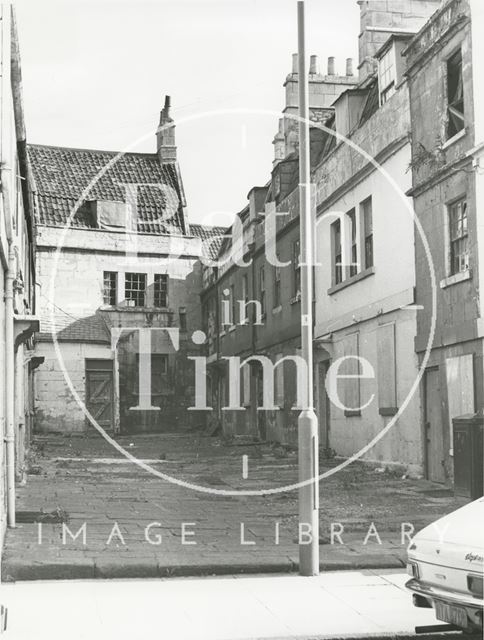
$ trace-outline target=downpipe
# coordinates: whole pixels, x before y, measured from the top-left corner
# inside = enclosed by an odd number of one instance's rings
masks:
[[[14,282],[16,275],[16,250],[14,244],[14,236],[12,211],[10,206],[9,179],[11,179],[11,169],[3,164],[1,171],[1,191],[6,227],[6,232],[9,250],[7,270],[5,276],[5,375],[5,433],[4,440],[6,445],[7,471],[6,475],[7,491],[7,526],[13,529],[16,525],[15,504],[16,500],[15,491],[15,359],[14,336]]]
[[[10,241],[8,265],[5,282],[5,368],[6,400],[5,404],[6,412],[6,431],[5,438],[7,458],[7,523],[10,528],[14,528],[16,524],[15,509],[15,365],[14,342],[14,301],[13,284],[15,277],[16,258],[14,246]]]

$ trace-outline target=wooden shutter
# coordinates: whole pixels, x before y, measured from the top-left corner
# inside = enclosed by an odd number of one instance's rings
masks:
[[[376,335],[377,347],[377,370],[379,411],[380,415],[394,415],[398,412],[397,402],[396,379],[395,331],[395,324],[392,323],[378,326]]]

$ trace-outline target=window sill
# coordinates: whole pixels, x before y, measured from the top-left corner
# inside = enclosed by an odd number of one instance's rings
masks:
[[[469,280],[472,278],[472,270],[465,270],[467,271],[460,272],[456,274],[449,276],[440,281],[440,289],[444,289],[455,284]]]
[[[228,329],[228,333],[235,331],[236,327],[236,325],[231,325]]]
[[[363,271],[347,279],[342,282],[332,286],[332,287],[327,290],[328,295],[331,295],[368,277],[375,273],[375,267],[369,267]]]
[[[442,145],[441,150],[445,150],[464,137],[467,133],[467,128],[465,127],[451,138],[450,138]]]
[[[278,305],[278,306],[273,308],[272,310],[272,314],[275,315],[281,312],[282,310],[282,305]]]
[[[174,313],[173,310],[167,307],[157,307],[145,305],[146,306],[128,306],[123,304],[111,305],[103,304],[100,308],[100,310],[105,311],[132,312],[139,312],[168,313]]]

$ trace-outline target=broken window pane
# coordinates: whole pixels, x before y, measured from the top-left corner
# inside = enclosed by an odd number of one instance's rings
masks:
[[[460,50],[447,60],[447,95],[448,111],[447,138],[449,139],[464,129],[465,125],[464,112],[464,101],[462,71],[462,54]]]

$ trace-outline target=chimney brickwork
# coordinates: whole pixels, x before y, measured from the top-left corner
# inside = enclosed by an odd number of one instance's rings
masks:
[[[440,7],[442,0],[357,0],[360,10],[359,61],[358,69],[360,81],[364,81],[367,77],[375,72],[376,68],[375,54],[392,34],[410,34],[418,32],[431,15]]]
[[[165,101],[164,106],[160,113],[160,117],[159,126],[156,133],[157,147],[157,152],[160,162],[175,162],[177,158],[177,153],[175,141],[175,127],[174,122],[170,115],[171,101],[170,96],[165,96]]]
[[[328,58],[327,75],[320,74],[317,56],[312,55],[310,59],[309,74],[309,109],[311,122],[324,123],[334,112],[332,105],[339,95],[344,91],[355,86],[359,80],[352,73],[352,65],[348,59],[346,69],[352,74],[346,75],[337,75],[334,57]],[[285,90],[285,106],[283,110],[283,117],[279,122],[279,129],[273,141],[274,147],[274,165],[298,148],[298,133],[299,125],[298,120],[293,117],[298,115],[298,55],[293,53],[292,71],[287,77],[284,84]]]

